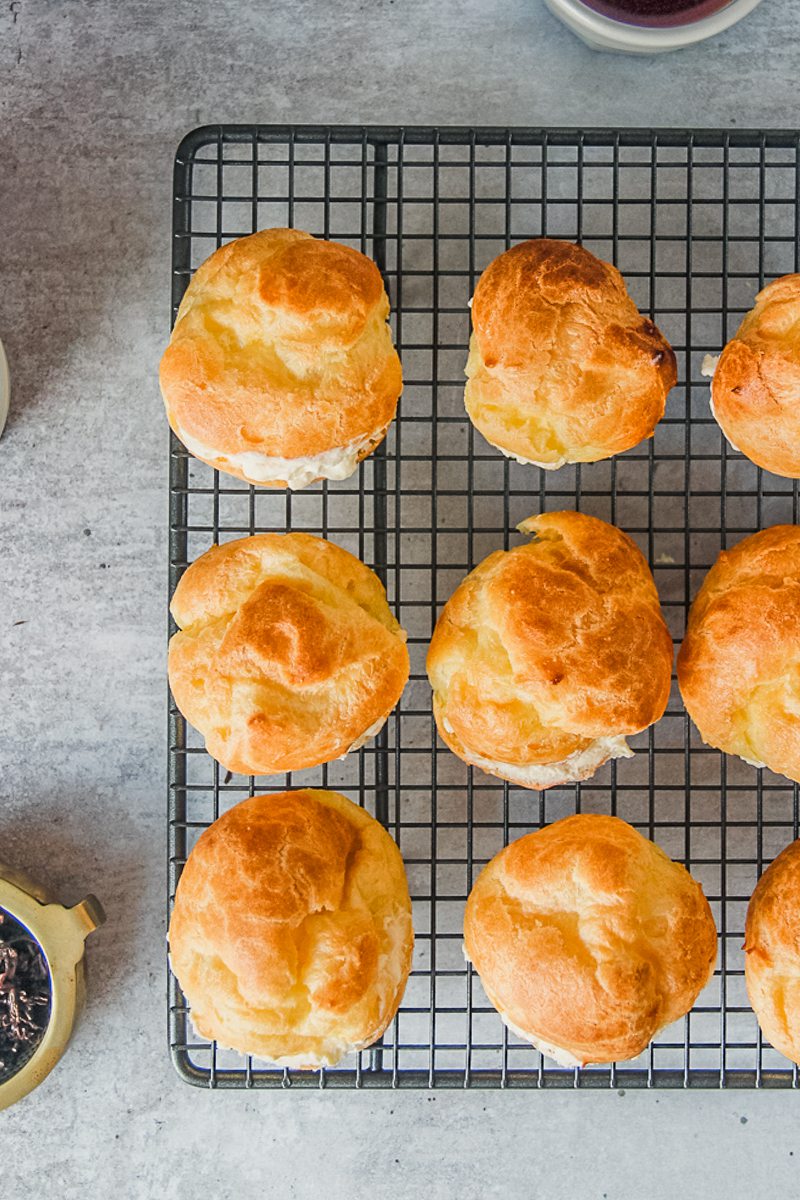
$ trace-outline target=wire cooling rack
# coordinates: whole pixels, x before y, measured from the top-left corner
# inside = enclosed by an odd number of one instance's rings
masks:
[[[516,523],[532,513],[574,507],[619,524],[636,539],[652,565],[673,638],[682,638],[688,604],[720,549],[767,525],[798,520],[798,485],[763,472],[728,447],[710,415],[708,381],[699,374],[704,354],[718,352],[766,279],[799,269],[799,135],[787,133],[231,126],[198,129],[181,143],[174,171],[173,316],[192,271],[220,244],[263,227],[288,224],[349,243],[374,257],[386,279],[406,382],[398,416],[384,445],[347,482],[318,484],[297,494],[248,487],[189,458],[173,438],[170,477],[170,586],[210,544],[265,530],[304,530],[333,539],[376,568],[409,638],[413,674],[401,703],[376,741],[344,761],[274,780],[226,775],[204,751],[197,735],[171,706],[169,725],[169,896],[197,835],[224,810],[256,791],[313,785],[336,788],[373,811],[395,837],[405,858],[413,900],[416,943],[413,970],[400,1011],[380,1045],[320,1074],[275,1069],[208,1044],[194,1032],[177,984],[170,983],[170,1041],[177,1070],[190,1083],[216,1087],[325,1086],[360,1087],[795,1087],[798,1071],[762,1040],[744,990],[742,942],[746,904],[762,868],[798,833],[798,792],[788,781],[703,747],[674,689],[667,712],[657,725],[633,740],[636,757],[607,764],[589,782],[536,794],[468,769],[437,740],[423,662],[436,615],[464,574],[495,548],[517,544]],[[720,934],[718,970],[687,1018],[667,1028],[635,1062],[577,1070],[557,1067],[505,1029],[461,955],[464,901],[479,870],[506,842],[575,810],[617,813],[687,866],[708,894]],[[576,240],[620,268],[639,307],[653,317],[678,352],[679,380],[653,439],[610,461],[547,472],[507,461],[472,429],[462,405],[471,295],[478,274],[493,257],[516,241],[542,234]]]

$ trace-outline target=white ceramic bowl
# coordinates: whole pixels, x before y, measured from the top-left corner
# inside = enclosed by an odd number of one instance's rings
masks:
[[[697,43],[724,31],[751,12],[761,0],[733,0],[717,12],[693,22],[674,26],[640,26],[609,18],[590,8],[579,0],[545,0],[546,7],[593,49],[642,54],[652,54],[679,49]]]
[[[0,435],[2,435],[8,413],[10,398],[10,378],[7,360],[3,347],[2,342],[0,342]]]

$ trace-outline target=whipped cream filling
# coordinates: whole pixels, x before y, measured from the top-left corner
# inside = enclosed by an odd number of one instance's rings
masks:
[[[533,1036],[519,1028],[505,1014],[499,1013],[501,1019],[508,1029],[522,1040],[528,1042],[543,1055],[552,1059],[559,1065],[565,1067],[582,1067],[584,1063],[567,1050],[553,1045]]]
[[[582,750],[576,751],[563,760],[542,764],[509,764],[488,759],[469,751],[469,762],[492,773],[497,773],[512,782],[523,786],[546,787],[568,782],[576,782],[589,777],[608,759],[629,758],[635,756],[623,735],[596,739]],[[444,725],[447,732],[453,735],[454,731],[445,718]]]
[[[317,1057],[310,1054],[300,1054],[269,1057],[253,1053],[251,1057],[261,1062],[284,1068],[306,1070],[318,1070],[335,1066],[352,1048],[348,1046],[343,1046],[329,1055],[321,1055]]]
[[[353,474],[362,454],[380,441],[381,433],[371,434],[341,447],[335,447],[318,455],[289,458],[265,455],[258,451],[245,451],[240,453],[228,454],[206,445],[180,428],[175,430],[180,440],[192,454],[215,465],[227,465],[239,470],[249,479],[258,483],[284,482],[290,490],[302,489],[318,479],[343,480]]]
[[[545,470],[555,470],[567,464],[568,459],[563,457],[554,462],[547,463],[522,457],[490,440],[483,432],[482,435],[485,440],[507,458],[513,460],[522,465],[533,465],[541,468]]]
[[[489,442],[506,457],[513,460],[522,465],[533,465],[545,470],[557,470],[568,463],[568,458],[562,457],[554,462],[543,462],[536,460],[528,459],[507,450],[493,442]]]
[[[701,374],[706,377],[713,379],[714,373],[722,355],[706,355],[703,360],[701,366]],[[714,405],[713,396],[713,386],[710,390],[710,395],[709,404],[711,413],[719,426],[726,440],[733,450],[739,453],[743,453],[739,447],[732,441],[723,428],[717,416]]]
[[[388,714],[380,718],[365,730],[363,734],[353,742],[344,755],[340,756],[340,761],[348,756],[348,754],[361,748],[372,738],[378,734],[388,719]]]
[[[763,762],[756,760],[748,758],[743,755],[738,756],[746,763],[758,769],[767,769],[767,764]]]
[[[503,1012],[498,1009],[498,1013],[504,1025],[521,1040],[529,1043],[542,1054],[553,1059],[560,1065],[566,1067],[579,1067],[584,1064],[568,1051],[562,1048],[553,1045],[535,1037],[514,1024]],[[462,943],[462,951],[465,961],[471,965],[471,960],[466,949],[466,945]]]

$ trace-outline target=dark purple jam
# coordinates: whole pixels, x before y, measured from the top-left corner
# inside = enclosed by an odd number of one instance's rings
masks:
[[[32,1056],[40,1043],[48,1025],[51,1008],[51,980],[46,960],[40,946],[27,929],[8,912],[0,908],[0,1084],[19,1071]]]
[[[581,0],[586,6],[613,20],[636,26],[657,27],[672,27],[689,24],[708,16],[726,7],[730,0]]]

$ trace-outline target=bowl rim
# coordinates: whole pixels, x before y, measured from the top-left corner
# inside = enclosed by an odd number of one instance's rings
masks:
[[[10,399],[10,372],[7,357],[3,345],[2,340],[0,340],[0,434],[2,434],[9,407]]]
[[[683,25],[665,26],[645,26],[632,24],[606,16],[589,7],[580,0],[548,0],[548,4],[557,12],[564,15],[572,26],[590,35],[596,35],[618,41],[622,45],[634,45],[644,48],[663,49],[667,44],[676,47],[689,45],[724,31],[755,9],[762,0],[730,0],[725,6],[714,13]]]

